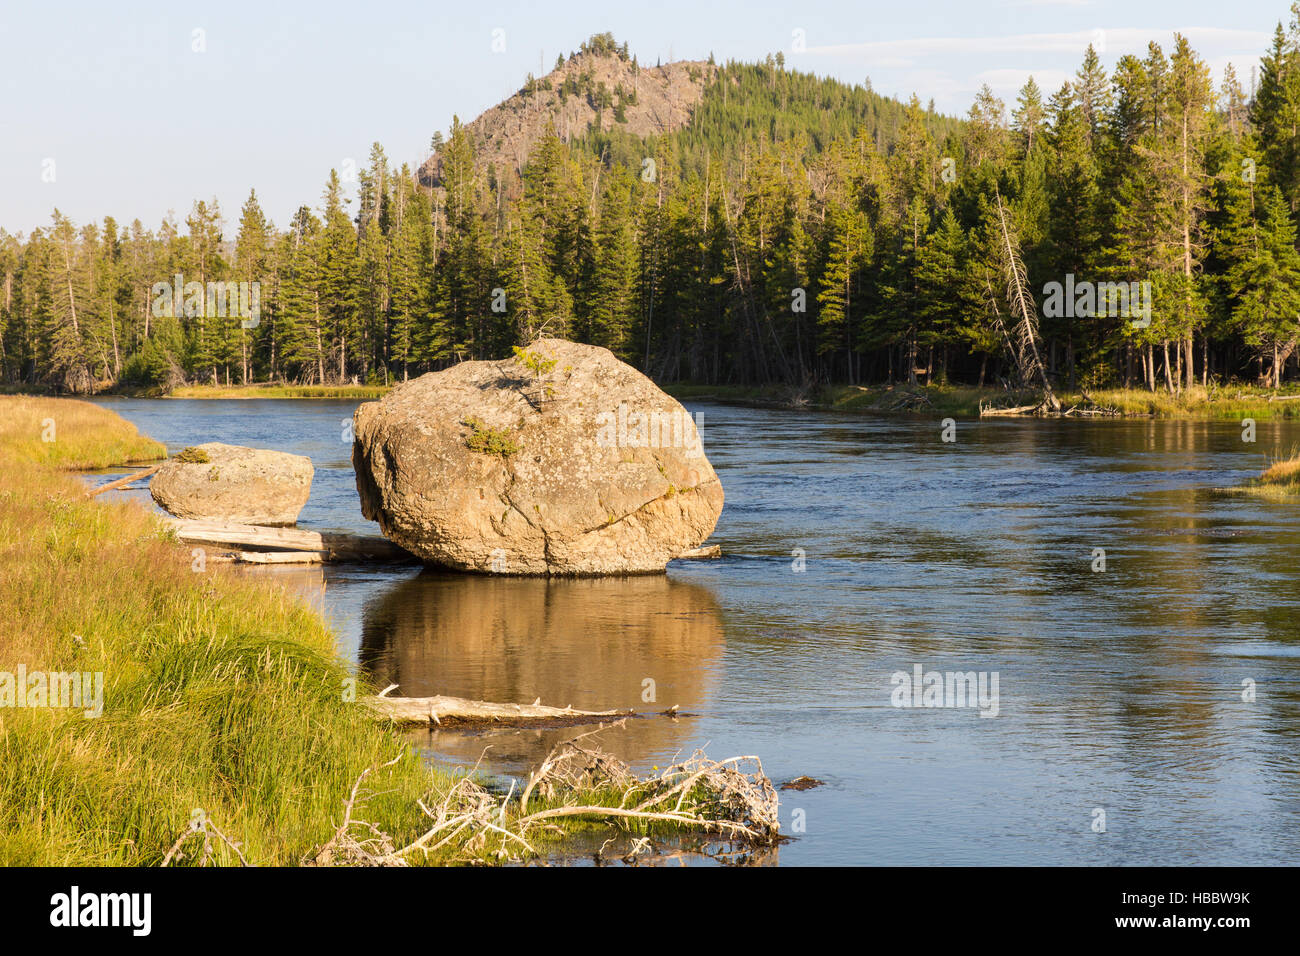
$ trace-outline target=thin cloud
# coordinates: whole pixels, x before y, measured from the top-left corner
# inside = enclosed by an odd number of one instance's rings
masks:
[[[1003,54],[1059,52],[1081,53],[1090,43],[1106,51],[1143,52],[1151,39],[1170,38],[1176,32],[1185,35],[1194,47],[1214,47],[1219,55],[1238,52],[1262,53],[1269,43],[1272,35],[1263,31],[1208,27],[1186,27],[1177,30],[1126,28],[1089,30],[1057,33],[1038,33],[983,37],[930,37],[842,44],[810,45],[806,51],[809,55],[830,56],[865,56],[882,66],[907,66],[922,58],[971,53],[986,54]]]
[[[1073,77],[1071,73],[1061,70],[993,69],[977,74],[975,78],[978,84],[987,84],[993,91],[1013,105],[1016,96],[1032,75],[1044,99],[1048,98]]]
[[[1004,0],[1002,6],[1021,7],[1083,7],[1092,5],[1092,0]]]

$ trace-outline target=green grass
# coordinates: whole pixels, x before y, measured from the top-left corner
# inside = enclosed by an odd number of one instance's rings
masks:
[[[803,407],[822,410],[859,411],[887,414],[905,413],[977,416],[981,399],[1006,398],[1006,392],[963,386],[920,385],[866,386],[826,385],[805,389],[796,389],[785,386],[714,386],[690,384],[672,384],[662,386],[667,393],[680,400],[712,400],[781,407]]]
[[[0,707],[0,865],[156,865],[200,809],[259,864],[293,864],[328,840],[342,814],[342,803],[362,769],[402,754],[400,761],[374,778],[374,795],[361,815],[401,840],[420,833],[424,819],[415,801],[450,784],[451,775],[427,767],[397,734],[380,726],[347,697],[349,670],[335,654],[334,635],[320,617],[284,588],[211,562],[196,573],[190,551],[169,538],[160,522],[138,505],[87,499],[81,481],[59,470],[150,458],[161,449],[108,410],[82,402],[0,398],[0,464],[6,477],[0,499],[0,670],[103,672],[104,715],[88,720],[80,710]],[[40,442],[41,421],[53,417],[57,440]],[[231,863],[234,855],[218,844],[218,862]]]
[[[1300,391],[1290,389],[1277,392],[1252,386],[1212,386],[1208,389],[1197,387],[1173,396],[1163,389],[1154,393],[1144,390],[1122,389],[1089,391],[1091,398],[1098,404],[1115,408],[1127,416],[1178,419],[1221,420],[1239,420],[1252,417],[1258,421],[1300,419],[1300,401],[1276,401],[1292,397],[1300,399]],[[1083,401],[1081,394],[1062,394],[1059,399],[1067,406]]]
[[[1038,398],[1035,393],[1012,394],[998,388],[948,385],[892,386],[858,386],[836,385],[797,390],[782,386],[711,386],[686,383],[666,385],[663,389],[678,400],[713,400],[749,404],[894,414],[919,414],[961,417],[977,417],[981,403],[1000,405],[1031,404]],[[1096,404],[1117,410],[1123,417],[1214,420],[1238,420],[1249,417],[1259,421],[1300,419],[1300,388],[1288,388],[1275,392],[1260,387],[1235,385],[1193,389],[1177,396],[1161,390],[1154,393],[1141,389],[1090,390],[1088,394]],[[1064,408],[1087,403],[1080,391],[1056,393]]]

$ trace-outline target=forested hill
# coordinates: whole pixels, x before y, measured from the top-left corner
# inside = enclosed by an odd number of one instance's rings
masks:
[[[654,156],[658,142],[667,137],[681,173],[703,175],[713,157],[739,169],[745,156],[758,154],[765,144],[799,139],[804,145],[804,159],[813,159],[836,141],[847,141],[862,131],[878,150],[888,150],[903,126],[907,104],[860,86],[786,69],[784,54],[769,55],[764,63],[716,65],[711,55],[708,61],[681,61],[645,67],[609,34],[600,34],[583,43],[577,52],[559,57],[552,72],[539,79],[529,75],[520,91],[465,125],[479,164],[495,180],[517,185],[535,145],[550,133],[608,164],[619,164],[640,172],[646,156]],[[419,167],[420,179],[424,185],[441,186],[446,141],[439,132],[433,137],[431,157]],[[939,143],[961,128],[961,120],[940,115],[931,108],[924,112],[924,126]]]
[[[1092,387],[1126,383],[1174,392],[1216,380],[1283,380],[1300,352],[1300,251],[1300,22],[1278,27],[1248,93],[1231,67],[1217,79],[1184,36],[1158,37],[1106,69],[1090,47],[1071,80],[1051,92],[1029,79],[1011,104],[983,88],[960,123],[843,84],[790,71],[778,56],[760,65],[700,66],[689,121],[647,129],[635,111],[652,97],[635,82],[584,88],[581,78],[599,58],[629,71],[635,62],[608,37],[595,37],[565,64],[566,99],[595,97],[599,122],[561,128],[539,108],[523,167],[490,162],[494,146],[455,120],[439,151],[436,186],[408,167],[394,168],[376,143],[351,208],[333,171],[319,200],[277,227],[252,193],[231,224],[215,203],[198,201],[183,222],[78,225],[62,214],[24,238],[0,231],[0,378],[81,391],[119,382],[389,382],[471,358],[496,358],[542,334],[600,344],[661,381],[806,385],[819,382],[1023,380],[1029,350],[1043,378]],[[255,321],[214,308],[209,282],[245,283],[261,290]]]

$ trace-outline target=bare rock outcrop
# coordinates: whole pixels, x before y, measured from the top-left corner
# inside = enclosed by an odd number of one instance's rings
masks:
[[[605,132],[616,129],[641,138],[660,136],[686,126],[718,67],[699,61],[677,61],[653,67],[642,67],[619,55],[584,52],[572,56],[550,72],[467,124],[479,165],[495,168],[497,177],[520,175],[538,141],[552,132],[565,143],[595,127]],[[420,181],[427,186],[443,185],[445,155],[436,153],[420,164]]]

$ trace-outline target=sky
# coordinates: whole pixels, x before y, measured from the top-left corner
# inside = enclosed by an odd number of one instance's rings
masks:
[[[663,0],[500,2],[225,0],[221,3],[0,0],[0,228],[19,234],[49,223],[54,207],[80,224],[112,215],[122,224],[137,218],[154,230],[170,210],[181,223],[195,199],[217,199],[230,236],[251,188],[274,223],[283,227],[300,204],[318,206],[329,171],[364,168],[372,142],[381,142],[394,165],[425,158],[433,132],[449,130],[453,114],[467,121],[518,90],[529,71],[541,75],[593,33],[609,31],[646,65],[674,59],[758,60],[782,50],[788,67],[872,85],[878,93],[932,99],[942,112],[963,116],[984,82],[1009,104],[1030,74],[1048,96],[1075,72],[1090,42],[1109,68],[1123,53],[1143,54],[1153,38],[1170,52],[1174,31],[1184,32],[1218,79],[1225,63],[1233,62],[1245,87],[1279,20],[1290,21],[1288,4],[1255,0],[912,0],[754,0],[738,3]]]

